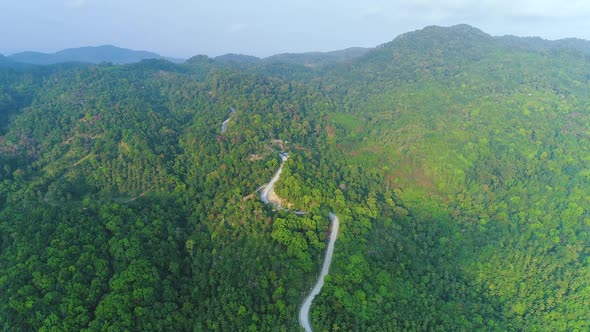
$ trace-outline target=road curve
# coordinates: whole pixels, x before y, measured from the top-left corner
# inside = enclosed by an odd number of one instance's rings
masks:
[[[229,117],[227,120],[226,118],[226,120],[222,122],[221,133],[222,134],[224,134],[227,130],[227,124],[229,123],[230,119]]]
[[[299,322],[306,332],[313,332],[309,318],[309,314],[312,302],[315,296],[319,294],[324,284],[324,277],[328,274],[332,259],[336,239],[338,235],[339,225],[339,219],[334,213],[330,212],[329,217],[332,223],[329,242],[323,263],[320,275],[316,283],[311,291],[304,301],[299,312]]]
[[[222,122],[221,130],[221,134],[224,134],[227,130],[227,125],[229,122],[233,114],[234,116],[236,113],[235,109],[232,107],[230,107],[230,113],[228,117],[225,121]]]
[[[269,205],[270,201],[268,195],[273,189],[274,188],[274,184],[278,181],[282,172],[284,162],[288,159],[288,155],[286,154],[281,153],[281,158],[282,160],[279,168],[273,177],[270,181],[261,192],[260,197],[262,202]]]

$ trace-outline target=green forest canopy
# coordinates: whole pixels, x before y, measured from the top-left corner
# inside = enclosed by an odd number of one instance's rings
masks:
[[[296,64],[222,62],[199,56],[179,65],[155,59],[124,66],[110,65],[0,66],[0,272],[0,325],[3,330],[211,330],[298,331],[297,311],[320,266],[326,240],[329,211],[336,211],[342,223],[330,274],[312,309],[311,319],[317,331],[348,330],[527,330],[582,331],[590,329],[590,206],[589,185],[590,63],[583,45],[493,37],[465,25],[448,28],[432,27],[406,34],[357,58],[311,68]],[[291,153],[275,190],[296,209],[310,212],[302,217],[268,207],[257,199],[256,190],[270,178],[280,163],[279,150]],[[236,110],[224,134],[219,131],[232,106]]]

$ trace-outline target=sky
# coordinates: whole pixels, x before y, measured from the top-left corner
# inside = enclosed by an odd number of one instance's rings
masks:
[[[161,55],[184,58],[199,54],[214,56],[229,53],[247,54],[262,57],[285,52],[330,51],[354,46],[373,47],[390,41],[400,34],[432,25],[448,26],[463,23],[472,25],[492,35],[538,36],[548,39],[575,37],[590,40],[590,0],[551,1],[545,0],[358,0],[207,0],[0,0],[0,53],[5,55],[23,51],[54,52],[66,48],[112,44],[120,47],[157,52]]]

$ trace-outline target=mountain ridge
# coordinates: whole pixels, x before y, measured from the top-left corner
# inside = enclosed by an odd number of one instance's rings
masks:
[[[48,65],[69,62],[74,62],[91,63],[95,64],[105,62],[109,62],[117,64],[125,64],[137,62],[147,59],[167,59],[158,54],[152,52],[132,50],[111,45],[101,45],[99,46],[87,46],[76,48],[70,48],[52,53],[46,53],[30,51],[21,52],[10,55],[8,58],[16,62],[28,63],[39,65]]]
[[[441,26],[433,25],[398,35],[391,40],[373,47],[348,47],[343,49],[323,52],[309,51],[300,52],[280,53],[265,57],[258,57],[246,54],[228,53],[210,58],[220,63],[272,64],[279,63],[300,65],[315,67],[357,60],[382,49],[394,48],[409,44],[422,44],[430,47],[453,46],[459,49],[464,46],[471,46],[475,43],[487,43],[493,45],[502,45],[506,47],[514,47],[539,52],[562,49],[572,49],[590,55],[590,41],[578,38],[566,38],[554,40],[544,39],[540,37],[523,37],[511,35],[493,36],[477,28],[467,24],[459,24],[450,26]],[[146,59],[163,59],[177,63],[184,62],[184,59],[163,56],[151,51],[135,50],[106,44],[98,46],[87,46],[65,49],[52,53],[47,53],[32,51],[27,51],[6,55],[5,58],[16,62],[40,65],[47,65],[68,62],[96,63],[109,62],[116,64],[125,64],[137,62]]]

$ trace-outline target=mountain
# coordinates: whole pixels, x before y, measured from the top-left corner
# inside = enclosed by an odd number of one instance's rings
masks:
[[[496,47],[496,42],[494,38],[478,29],[465,25],[459,25],[447,28],[432,26],[416,31],[403,34],[397,37],[392,41],[381,45],[371,50],[364,56],[354,59],[349,63],[333,68],[334,76],[339,76],[343,74],[356,76],[356,79],[366,80],[366,84],[378,85],[384,80],[391,82],[400,82],[404,83],[410,80],[427,79],[433,76],[445,75],[451,76],[461,70],[464,65],[484,57]]]
[[[526,330],[544,326],[549,329],[584,329],[589,326],[588,311],[579,307],[571,297],[551,306],[560,280],[566,277],[576,290],[575,295],[587,299],[590,294],[582,289],[585,281],[577,277],[570,279],[565,275],[589,276],[588,251],[581,243],[587,238],[589,203],[574,193],[589,184],[583,160],[588,150],[585,146],[590,139],[582,124],[590,117],[583,105],[590,100],[587,56],[558,42],[549,52],[531,49],[526,40],[513,39],[520,47],[513,47],[472,27],[462,25],[451,27],[430,27],[403,35],[349,64],[336,67],[321,84],[342,111],[333,115],[329,130],[343,157],[368,172],[382,172],[378,167],[388,167],[380,179],[384,188],[393,188],[397,198],[390,211],[402,205],[411,222],[394,227],[371,225],[374,239],[360,248],[367,253],[367,275],[401,275],[382,281],[394,290],[388,299],[398,304],[387,305],[387,296],[374,298],[374,305],[351,301],[345,315],[331,309],[345,303],[346,296],[326,295],[318,311],[335,317],[325,319],[319,326],[337,326],[354,330],[358,318],[374,329],[398,330],[430,330],[442,325],[447,330]],[[378,302],[390,309],[380,310],[383,319],[363,314],[379,307]],[[483,317],[463,325],[445,317]],[[349,282],[335,282],[334,294],[350,286]],[[431,294],[425,302],[415,300],[415,291]],[[405,283],[412,275],[426,278],[409,286]],[[414,241],[406,236],[417,230],[422,235]],[[432,252],[442,253],[450,249],[448,255],[433,257]],[[394,225],[400,217],[393,213],[390,220]],[[352,273],[343,260],[340,269]],[[563,250],[577,247],[569,257]],[[572,320],[566,323],[567,312],[573,313]],[[422,268],[438,258],[442,262]],[[425,318],[417,312],[428,312]]]
[[[534,38],[494,37],[468,25],[432,27],[406,33],[355,58],[329,62],[317,69],[297,63],[268,62],[239,54],[213,58],[198,55],[181,64],[155,59],[132,64],[29,66],[18,70],[0,67],[0,294],[0,330],[126,330],[299,331],[298,312],[323,263],[331,222],[331,212],[341,221],[331,265],[322,290],[312,303],[310,318],[314,330],[371,331],[586,331],[590,329],[590,196],[590,131],[590,67],[582,40],[545,41]],[[273,199],[290,209],[284,210],[262,203],[259,191],[277,174]]]
[[[51,54],[36,52],[23,52],[14,54],[9,56],[13,61],[41,65],[55,64],[59,63],[68,62],[97,63],[108,62],[119,64],[138,62],[145,59],[158,59],[163,57],[155,53],[143,51],[138,51],[121,48],[110,45],[92,47],[84,47],[67,49]]]

